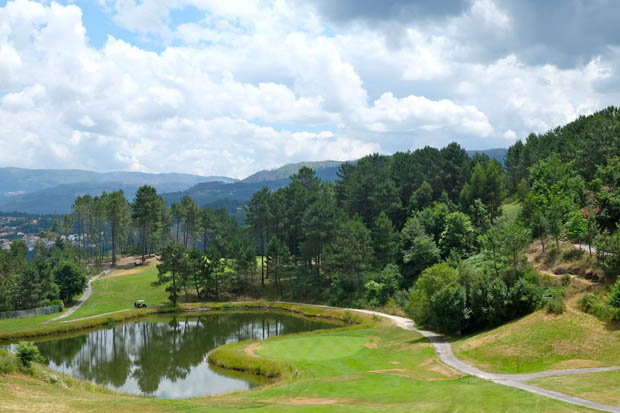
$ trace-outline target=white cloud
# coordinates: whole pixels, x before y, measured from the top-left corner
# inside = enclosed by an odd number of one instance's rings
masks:
[[[14,164],[14,153],[19,153],[23,167],[77,167],[101,170],[125,169],[149,171],[173,171],[242,177],[257,170],[301,160],[352,159],[377,151],[390,152],[431,144],[438,146],[456,140],[469,149],[505,146],[533,131],[538,133],[615,102],[620,96],[617,68],[620,54],[616,49],[573,68],[563,69],[550,65],[529,66],[514,54],[489,61],[475,59],[481,48],[495,46],[480,39],[490,35],[499,43],[513,28],[513,17],[491,0],[475,0],[465,14],[445,21],[403,26],[397,42],[386,32],[361,24],[333,27],[305,3],[287,0],[230,2],[207,0],[140,1],[134,0],[101,1],[116,23],[161,47],[159,53],[139,48],[137,39],[110,37],[100,49],[90,46],[79,6],[16,0],[0,8],[0,142],[6,150],[0,152],[0,165]],[[188,6],[200,9],[193,20],[170,26],[171,12]]]

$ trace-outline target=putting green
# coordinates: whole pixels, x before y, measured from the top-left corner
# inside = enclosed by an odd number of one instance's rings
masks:
[[[278,340],[270,342],[262,343],[260,349],[255,353],[267,357],[293,361],[319,361],[349,357],[364,349],[366,344],[371,343],[367,338],[347,336],[312,336]]]

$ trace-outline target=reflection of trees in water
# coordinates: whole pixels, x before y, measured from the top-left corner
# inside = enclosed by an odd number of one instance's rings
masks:
[[[156,392],[160,383],[164,378],[174,382],[186,378],[193,368],[203,362],[207,353],[222,344],[250,339],[262,339],[283,334],[305,331],[323,327],[325,323],[284,315],[241,313],[237,314],[213,314],[197,317],[172,318],[168,323],[147,321],[124,324],[113,328],[95,331],[80,337],[52,341],[38,344],[42,353],[55,364],[72,370],[81,377],[103,385],[111,385],[117,388],[123,386],[129,377],[134,377],[142,394],[152,394]]]

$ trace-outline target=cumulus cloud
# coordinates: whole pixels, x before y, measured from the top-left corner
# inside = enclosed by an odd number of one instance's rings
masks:
[[[577,2],[560,13],[563,19],[580,19],[579,7],[601,27],[592,26],[587,39],[576,43],[572,50],[566,41],[553,38],[552,29],[534,28],[526,41],[519,35],[533,10],[548,10],[533,3],[478,0],[460,2],[348,1],[249,0],[230,2],[214,0],[99,0],[105,17],[124,29],[96,48],[89,41],[89,28],[79,5],[15,0],[0,8],[0,145],[0,165],[15,165],[15,152],[20,154],[20,166],[85,168],[99,170],[173,171],[243,177],[258,170],[304,160],[353,159],[372,152],[392,152],[427,145],[441,146],[455,140],[470,149],[506,146],[534,131],[541,132],[618,101],[620,93],[618,38],[604,14],[614,13],[613,4]],[[191,10],[180,22],[174,13]]]

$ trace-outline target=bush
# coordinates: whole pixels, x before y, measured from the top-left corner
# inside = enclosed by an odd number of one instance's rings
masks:
[[[34,343],[30,342],[20,342],[17,347],[17,358],[22,366],[28,368],[30,367],[32,362],[38,362],[42,363],[46,361],[44,357],[40,353],[39,349]]]
[[[550,313],[557,314],[561,314],[566,310],[564,299],[565,293],[564,289],[556,288],[547,289],[543,295],[542,301],[543,307]]]
[[[561,279],[561,285],[564,287],[568,287],[571,283],[571,276],[568,274],[564,274]]]
[[[0,348],[0,374],[9,374],[15,372],[16,368],[15,357],[6,350]]]
[[[613,320],[620,321],[620,309],[613,307],[604,296],[591,293],[587,293],[579,300],[579,308],[583,311],[596,317],[604,321],[611,321]]]
[[[614,307],[620,309],[620,276],[616,281],[614,285],[612,286],[609,299],[609,304]]]
[[[60,299],[55,299],[50,302],[50,305],[58,305],[60,309],[61,313],[65,308],[63,301]]]

